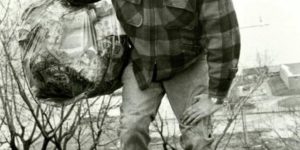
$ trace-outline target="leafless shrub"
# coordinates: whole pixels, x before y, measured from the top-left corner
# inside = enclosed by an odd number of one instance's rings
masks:
[[[252,87],[249,92],[245,95],[241,97],[235,93],[234,92],[238,90],[233,88],[237,88],[237,85],[241,84],[242,81],[243,83],[243,76],[238,77],[237,76],[233,82],[232,88],[230,93],[229,94],[228,98],[227,111],[228,111],[227,122],[225,126],[223,131],[219,137],[215,142],[214,149],[217,150],[220,145],[220,144],[224,139],[225,135],[227,135],[230,128],[234,123],[242,111],[244,106],[248,100],[252,97],[253,93],[257,91],[258,89],[263,83],[267,77],[268,71],[267,67],[264,67],[256,69],[256,78]],[[230,133],[230,135],[226,143],[227,143],[224,149],[226,149],[226,147],[230,141],[231,139],[232,133]]]
[[[92,115],[90,109],[98,101],[100,97],[92,101],[89,100],[83,101],[67,106],[56,108],[42,104],[37,100],[35,98],[29,88],[29,86],[21,66],[20,55],[20,50],[16,38],[16,30],[20,23],[15,18],[21,13],[11,10],[10,4],[16,2],[20,4],[20,1],[16,0],[9,0],[5,1],[0,2],[1,13],[4,9],[4,15],[0,15],[0,101],[0,111],[3,111],[4,115],[0,115],[0,131],[8,131],[8,134],[0,135],[4,138],[0,138],[0,144],[8,144],[12,150],[22,149],[27,150],[35,148],[44,150],[54,148],[52,149],[65,150],[72,144],[69,143],[78,143],[78,150],[83,148],[82,144],[86,142],[90,150],[97,149],[98,146],[104,146],[100,144],[101,137],[106,129],[106,120],[108,117],[107,112],[116,107],[111,104],[112,98],[111,96],[101,99],[102,103],[96,116],[96,120],[92,120]],[[81,124],[83,119],[88,115],[91,126],[88,128]],[[84,134],[83,136],[84,131],[89,131],[94,141],[85,141]],[[103,102],[108,98],[108,103]],[[116,141],[116,139],[112,139],[112,141]]]
[[[177,150],[176,146],[173,146],[170,142],[170,138],[175,138],[174,131],[172,136],[171,134],[170,136],[169,126],[167,120],[163,119],[163,118],[159,112],[157,116],[157,118],[153,121],[152,125],[153,124],[155,132],[157,132],[159,135],[162,141],[162,144],[161,144],[163,148],[163,150]],[[167,130],[165,133],[164,129],[168,129]]]

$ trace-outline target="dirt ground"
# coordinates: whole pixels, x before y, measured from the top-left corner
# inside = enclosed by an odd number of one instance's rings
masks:
[[[260,132],[253,132],[248,134],[248,137],[247,142],[245,142],[243,133],[239,133],[231,135],[226,135],[223,142],[222,142],[218,148],[218,150],[300,150],[300,141],[295,139],[296,138],[281,138],[283,139],[277,138],[272,138],[274,139],[268,138],[263,138]],[[152,140],[152,144],[150,144],[150,150],[163,150],[160,139],[156,139],[158,138]],[[173,143],[172,141],[172,145],[178,149],[176,150],[182,150],[179,145],[179,143]],[[176,139],[176,141],[178,141],[178,137],[174,139]]]

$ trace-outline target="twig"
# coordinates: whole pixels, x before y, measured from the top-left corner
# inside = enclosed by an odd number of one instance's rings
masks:
[[[223,150],[226,150],[233,136],[233,133],[235,129],[237,123],[238,122],[234,121],[235,122],[232,130],[226,144],[225,145]]]
[[[9,55],[5,42],[1,40],[2,46],[3,44],[3,49],[5,53],[6,58],[9,66],[13,74],[13,76],[16,82],[18,87],[19,93],[21,96],[23,100],[29,109],[30,112],[37,123],[38,126],[44,136],[47,136],[47,132],[44,130],[42,125],[39,121],[35,114],[35,113],[34,109],[27,96],[21,83],[17,73],[13,65],[12,65],[10,53]],[[12,38],[12,34],[9,39],[10,40],[11,36]]]
[[[9,0],[7,7],[5,11],[4,15],[0,21],[0,25],[2,23],[5,18],[6,18],[8,13],[11,1],[12,0]],[[2,2],[1,4],[3,5]],[[4,9],[4,6],[3,7]]]
[[[217,150],[218,147],[228,131],[234,121],[235,120],[236,120],[239,115],[240,112],[244,104],[249,100],[251,96],[262,84],[265,78],[265,74],[262,74],[260,79],[259,79],[257,84],[256,85],[247,95],[248,96],[243,97],[237,105],[236,103],[235,109],[232,114],[230,118],[228,118],[228,121],[226,126],[222,133],[220,138],[217,140],[215,145],[214,150]]]
[[[108,114],[108,110],[109,110],[112,99],[112,96],[110,95],[107,106],[104,109],[104,113],[100,122],[100,124],[98,120],[97,122],[98,132],[97,131],[96,141],[94,141],[94,142],[90,148],[90,150],[92,150],[96,149],[96,145],[97,146],[102,134],[103,130],[104,123],[106,119]]]
[[[176,150],[176,148],[171,145],[168,141],[168,135],[166,138],[163,134],[164,130],[164,121],[160,113],[158,111],[158,118],[160,123],[160,125],[156,119],[153,123],[153,124],[156,130],[159,134],[162,140],[162,145],[164,150],[168,150],[168,147],[172,148],[170,149],[172,150]]]
[[[285,145],[285,149],[286,147],[288,150],[292,150],[294,149],[290,147],[290,146],[282,137],[275,129],[272,129],[279,138],[281,142]]]

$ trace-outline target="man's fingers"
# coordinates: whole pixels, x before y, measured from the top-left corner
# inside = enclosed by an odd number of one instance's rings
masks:
[[[183,124],[188,125],[192,124],[190,123],[192,122],[197,118],[200,116],[201,116],[205,115],[205,113],[201,111],[196,111],[196,112],[190,115],[187,119],[183,121]]]
[[[189,107],[183,114],[182,118],[181,119],[182,122],[187,119],[190,115],[194,113],[195,111],[195,110],[191,108],[193,107]]]
[[[199,112],[196,110],[192,110],[188,112],[183,116],[183,117],[181,121],[184,122],[186,122],[190,117],[191,119],[191,116],[197,115],[195,114]]]
[[[196,112],[192,114],[187,117],[183,122],[184,125],[187,125],[197,117],[198,113],[199,112]]]
[[[209,116],[213,114],[217,111],[222,108],[221,106],[217,106],[216,108],[215,106],[213,110],[208,112],[204,112],[195,117],[195,119],[193,119],[193,121],[188,124],[190,125],[198,125],[196,124],[204,118]]]
[[[183,114],[180,121],[181,121],[182,124],[187,125],[191,125],[196,124],[203,118],[213,114],[214,113],[222,108],[222,105],[208,104],[210,105],[205,105],[202,102],[200,107],[200,103],[198,103],[194,105],[189,107]]]
[[[186,118],[181,122],[185,125],[195,125],[202,119],[206,117],[211,115],[221,108],[222,107],[217,107],[219,106],[215,107],[210,111],[204,111],[206,112],[201,111],[197,111]]]
[[[190,117],[193,113],[192,111],[185,113],[181,120],[182,123],[186,122]]]
[[[201,114],[203,115],[199,115],[189,124],[192,125],[197,125],[199,122],[200,121],[204,118],[208,116],[206,113]]]
[[[183,116],[186,116],[192,113],[193,109],[192,105],[191,107],[189,107],[184,111]]]

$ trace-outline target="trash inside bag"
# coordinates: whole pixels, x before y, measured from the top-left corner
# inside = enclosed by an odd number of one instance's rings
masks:
[[[23,13],[24,28],[20,29],[19,38],[19,42],[24,51],[22,63],[26,76],[30,83],[31,89],[36,97],[43,102],[58,105],[64,105],[72,103],[82,99],[106,94],[110,94],[122,86],[120,77],[127,62],[129,45],[128,39],[123,33],[118,23],[112,13],[107,13],[103,16],[107,11],[113,12],[105,6],[106,12],[97,9],[104,9],[102,6],[107,5],[107,3],[100,4],[87,7],[75,8],[56,0],[35,3]],[[103,13],[97,15],[96,11]],[[102,33],[105,29],[106,33]],[[104,19],[105,17],[110,19]]]

